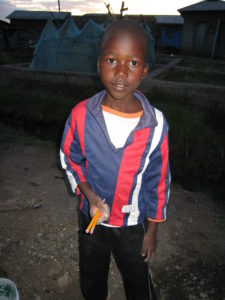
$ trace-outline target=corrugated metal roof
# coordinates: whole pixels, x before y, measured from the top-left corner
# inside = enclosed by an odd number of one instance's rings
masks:
[[[176,25],[178,24],[183,25],[184,21],[183,17],[178,15],[156,15],[155,17],[158,24],[169,24],[174,25],[172,24]]]
[[[47,11],[32,11],[20,10],[16,10],[6,17],[9,19],[25,19],[40,20],[44,20],[48,19],[52,17],[53,19],[62,20],[66,19],[67,16],[72,14],[69,12],[65,12]]]
[[[207,1],[203,1],[180,9],[178,11],[182,13],[185,12],[195,12],[218,11],[225,11],[225,2],[220,0],[205,0]]]

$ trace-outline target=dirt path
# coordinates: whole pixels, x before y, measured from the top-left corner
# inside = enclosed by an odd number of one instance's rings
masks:
[[[78,258],[77,245],[77,222],[75,198],[69,193],[61,172],[57,166],[57,159],[56,150],[50,146],[30,146],[0,145],[0,180],[1,184],[0,195],[0,277],[8,277],[16,283],[22,300],[83,300],[79,288]],[[225,271],[225,230],[224,209],[203,194],[194,194],[187,191],[178,186],[173,186],[168,211],[168,219],[166,223],[161,224],[158,237],[158,250],[151,263],[151,268],[159,299],[208,299],[212,300],[225,299],[225,289],[224,285]],[[111,300],[125,300],[120,276],[112,259],[109,281]],[[33,208],[33,204],[41,204],[39,208]]]

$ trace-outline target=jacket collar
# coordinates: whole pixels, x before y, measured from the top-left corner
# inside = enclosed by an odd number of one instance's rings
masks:
[[[138,128],[153,127],[157,126],[157,121],[156,119],[154,110],[145,96],[139,91],[135,91],[135,95],[141,103],[143,108],[143,112],[142,116],[138,125]],[[106,90],[103,90],[95,95],[89,99],[88,100],[86,106],[89,111],[90,111],[98,120],[102,111],[101,107],[101,103],[106,93]]]

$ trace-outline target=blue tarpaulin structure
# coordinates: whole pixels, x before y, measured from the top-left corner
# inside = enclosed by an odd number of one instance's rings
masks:
[[[50,18],[44,28],[34,52],[33,60],[30,65],[30,69],[35,70],[41,70],[64,71],[88,73],[97,74],[97,60],[100,53],[100,44],[104,31],[104,27],[96,23],[91,19],[89,19],[81,30],[78,29],[71,16],[70,16],[59,29],[56,29],[51,19]],[[151,34],[150,28],[146,24],[142,24],[143,28],[146,30],[149,42],[149,48],[147,61],[151,68],[154,64],[154,49],[155,41]]]
[[[54,41],[58,39],[58,33],[51,19],[49,19],[44,28],[37,44],[34,51],[33,59],[30,65],[30,69],[47,69],[51,68],[52,63],[51,60],[52,58],[51,53],[55,51],[49,47],[48,48],[49,41]]]
[[[100,43],[104,30],[103,28],[90,19],[81,30],[79,30],[71,17],[70,16],[58,30],[54,27],[52,20],[48,20],[46,25],[35,48],[33,59],[30,65],[30,69],[42,70],[65,71],[91,73],[97,73],[97,59],[99,55]]]

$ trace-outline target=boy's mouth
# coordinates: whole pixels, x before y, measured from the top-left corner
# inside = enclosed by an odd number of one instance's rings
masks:
[[[115,87],[113,88],[116,88],[118,90],[122,90],[126,88],[127,86],[127,84],[123,83],[115,83],[117,82],[111,84]]]
[[[124,88],[126,86],[122,84],[117,84],[116,87],[119,88]]]

